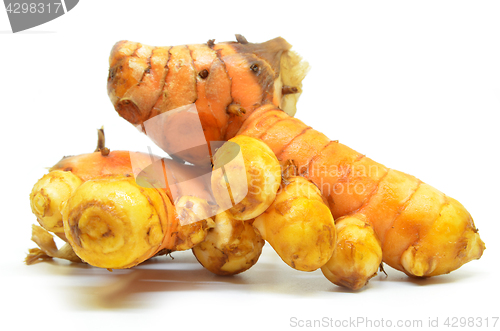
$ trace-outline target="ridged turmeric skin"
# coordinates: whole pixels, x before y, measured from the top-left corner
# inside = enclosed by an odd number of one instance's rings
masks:
[[[280,110],[267,107],[262,107],[251,114],[238,133],[261,139],[272,149],[282,164],[292,159],[298,167],[299,174],[315,183],[320,189],[327,201],[335,219],[347,215],[363,214],[373,227],[382,244],[383,260],[392,267],[414,276],[432,276],[447,273],[458,268],[465,263],[481,256],[485,247],[480,238],[471,216],[460,203],[414,177],[386,167],[312,129],[297,119],[292,118]]]
[[[109,57],[108,94],[117,112],[130,123],[143,127],[144,122],[169,111],[190,104],[195,104],[202,124],[206,141],[228,140],[234,136],[250,113],[262,105],[269,104],[280,106],[292,115],[295,111],[295,104],[301,89],[302,81],[308,68],[306,63],[301,61],[300,57],[290,50],[291,46],[282,38],[276,38],[263,43],[249,43],[242,37],[238,35],[238,42],[228,42],[216,43],[210,41],[205,44],[158,47],[153,47],[130,41],[121,41],[115,44]],[[179,137],[179,141],[170,141],[171,144],[183,143]]]

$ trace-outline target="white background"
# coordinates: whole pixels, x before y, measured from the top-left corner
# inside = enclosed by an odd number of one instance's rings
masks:
[[[1,252],[0,283],[2,325],[28,330],[70,329],[143,330],[206,329],[279,330],[291,328],[290,318],[305,320],[332,318],[336,320],[363,317],[375,320],[421,319],[425,327],[430,317],[442,324],[448,316],[490,318],[500,315],[498,307],[499,239],[499,195],[500,25],[500,3],[496,1],[354,1],[350,2],[282,1],[217,2],[213,1],[85,1],[60,18],[22,33],[11,34],[6,12],[0,9],[0,104],[2,120]],[[332,285],[320,272],[302,273],[285,266],[268,245],[258,264],[246,273],[230,278],[216,277],[200,267],[190,252],[173,254],[175,261],[164,257],[131,270],[109,272],[95,268],[56,262],[26,266],[22,263],[30,242],[30,226],[36,221],[29,208],[29,194],[34,183],[62,156],[90,152],[95,148],[97,127],[105,126],[108,148],[146,151],[150,142],[116,114],[105,92],[109,53],[114,42],[125,39],[158,46],[233,40],[235,32],[242,34],[251,42],[260,42],[282,35],[311,65],[296,116],[311,126],[386,165],[414,175],[462,202],[473,216],[487,247],[483,259],[469,263],[451,274],[425,280],[413,280],[394,270],[375,277],[364,290],[354,293]]]

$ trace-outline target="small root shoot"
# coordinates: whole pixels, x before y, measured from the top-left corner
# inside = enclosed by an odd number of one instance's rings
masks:
[[[98,128],[98,141],[97,146],[94,152],[101,152],[102,157],[103,156],[105,156],[109,155],[110,151],[109,148],[105,147],[105,138],[104,129],[102,126],[99,130]]]

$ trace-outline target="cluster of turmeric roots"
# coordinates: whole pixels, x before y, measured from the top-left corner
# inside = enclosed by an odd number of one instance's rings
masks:
[[[108,91],[111,101],[120,115],[146,134],[173,158],[164,159],[148,154],[124,151],[109,151],[103,144],[103,132],[95,153],[63,158],[36,184],[30,196],[32,209],[42,227],[33,226],[33,239],[41,248],[29,250],[28,263],[51,257],[85,262],[101,268],[130,268],[154,256],[190,249],[205,268],[219,275],[232,275],[245,271],[256,263],[266,240],[289,267],[304,271],[321,270],[332,283],[359,290],[375,275],[383,262],[411,276],[426,277],[449,273],[469,261],[480,258],[485,248],[470,215],[460,203],[412,176],[390,169],[327,137],[293,117],[307,66],[284,39],[277,38],[261,44],[252,44],[238,34],[237,42],[167,47],[154,47],[131,42],[118,42],[111,52]],[[56,249],[50,231],[68,243],[60,249]],[[215,147],[215,141],[227,141],[223,145]]]

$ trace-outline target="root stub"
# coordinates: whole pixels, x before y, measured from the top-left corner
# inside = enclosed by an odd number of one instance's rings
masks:
[[[260,255],[265,242],[260,235],[253,227],[250,222],[235,220],[228,212],[221,212],[215,218],[215,227],[209,231],[205,241],[193,248],[193,252],[198,261],[207,269],[215,274],[228,276],[240,273],[249,269],[256,263]]]
[[[376,236],[371,226],[366,222],[366,218],[362,215],[355,215],[336,220],[337,237],[336,246],[333,254],[331,258],[321,269],[326,278],[337,285],[349,288],[353,290],[358,290],[365,286],[370,278],[375,276],[382,260],[382,252],[380,242]]]

